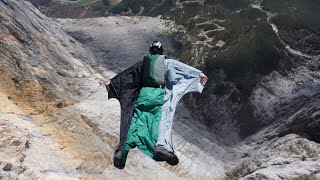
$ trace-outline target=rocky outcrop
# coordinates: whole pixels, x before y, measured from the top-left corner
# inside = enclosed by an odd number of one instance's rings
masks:
[[[148,55],[149,43],[155,40],[161,41],[164,45],[165,53],[170,57],[175,56],[171,34],[177,28],[173,28],[173,22],[160,19],[161,18],[135,17],[129,17],[123,16],[122,18],[112,16],[105,18],[81,19],[82,20],[70,19],[55,19],[62,24],[62,29],[83,44],[87,49],[91,50],[98,59],[100,65],[117,72],[123,70],[136,63],[142,60],[144,55]]]
[[[75,101],[81,90],[76,87],[81,85],[79,79],[87,77],[93,73],[91,66],[98,66],[94,56],[83,48],[80,44],[72,38],[68,36],[60,29],[58,25],[42,14],[29,3],[22,1],[7,1],[3,0],[1,3],[1,28],[0,26],[1,47],[0,51],[1,61],[0,71],[1,75],[1,82],[4,86],[2,87],[5,91],[10,92],[11,98],[16,102],[22,104],[28,104],[34,114],[40,113],[50,109],[50,106],[59,106],[62,104],[69,104],[68,100]]]
[[[88,89],[83,85],[88,81],[101,78],[92,67],[97,67],[97,63],[95,57],[89,52],[84,49],[81,44],[63,32],[56,23],[42,14],[29,3],[22,1],[1,0],[0,3],[0,54],[1,60],[0,65],[1,119],[1,158],[0,162],[1,166],[0,178],[37,178],[50,177],[55,178],[76,177],[80,173],[75,170],[74,165],[70,165],[71,158],[62,151],[63,147],[51,133],[42,127],[56,129],[47,122],[53,121],[56,122],[57,119],[50,118],[54,113],[56,109],[62,108],[74,104],[83,97],[89,95]],[[63,129],[57,126],[57,132],[63,132]],[[98,79],[95,82],[99,85]]]

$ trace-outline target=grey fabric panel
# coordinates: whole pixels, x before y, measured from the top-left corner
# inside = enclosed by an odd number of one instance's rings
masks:
[[[165,57],[164,55],[160,55],[155,62],[154,67],[154,77],[157,83],[158,82],[162,87],[164,86],[165,72],[166,70],[164,62],[165,61]]]
[[[158,134],[158,138],[156,146],[163,146],[167,151],[174,152],[171,139],[171,133],[174,114],[178,103],[182,96],[190,92],[197,92],[202,93],[203,87],[200,82],[200,73],[202,72],[192,67],[178,61],[171,59],[166,59],[165,64],[167,72],[166,77],[165,91],[164,102],[161,119],[159,125]]]

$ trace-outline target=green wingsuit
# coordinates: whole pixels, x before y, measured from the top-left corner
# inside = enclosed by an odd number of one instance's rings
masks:
[[[123,146],[121,163],[125,164],[129,150],[136,147],[145,154],[157,161],[162,161],[166,159],[159,159],[154,155],[155,146],[162,146],[169,152],[174,151],[172,146],[171,137],[172,121],[176,106],[180,98],[185,94],[191,92],[202,92],[203,87],[200,82],[200,75],[201,71],[172,59],[167,59],[162,55],[153,55],[144,58],[139,77],[139,93],[137,93],[137,99],[132,107],[133,109],[133,114],[128,131],[126,140]],[[166,160],[169,164],[176,164],[174,160],[169,162]],[[164,157],[158,156],[158,158],[162,158]],[[169,145],[172,149],[168,148]]]
[[[136,147],[145,154],[154,159],[159,160],[154,157],[154,148],[157,141],[158,133],[158,127],[162,112],[162,107],[164,100],[164,92],[163,85],[164,87],[165,69],[164,65],[165,55],[154,54],[156,55],[150,55],[149,58],[145,58],[143,63],[142,74],[142,80],[141,80],[143,84],[140,90],[138,97],[134,106],[134,113],[132,118],[127,136],[127,140],[124,145],[122,160],[125,164],[129,150],[130,150]]]

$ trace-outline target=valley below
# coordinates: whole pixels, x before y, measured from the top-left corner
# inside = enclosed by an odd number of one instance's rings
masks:
[[[0,179],[218,179],[320,179],[320,84],[319,57],[315,55],[311,58],[299,51],[286,46],[291,59],[303,59],[302,63],[292,68],[285,74],[275,71],[263,76],[245,102],[230,104],[229,95],[219,96],[211,90],[216,89],[218,83],[211,79],[206,93],[188,96],[178,104],[173,127],[173,144],[180,162],[177,166],[171,166],[164,162],[156,162],[135,149],[130,151],[125,169],[119,170],[113,166],[113,154],[118,144],[120,123],[120,106],[118,101],[114,99],[109,100],[105,85],[110,79],[123,70],[142,60],[143,56],[147,55],[150,42],[156,39],[163,43],[167,56],[174,58],[184,58],[176,47],[178,34],[184,28],[174,22],[157,17],[135,16],[115,16],[81,19],[58,19],[45,16],[30,3],[22,0],[0,0]],[[233,113],[240,116],[240,123],[235,121],[228,113]],[[220,121],[210,125],[211,116]],[[208,99],[200,104],[194,98]],[[243,131],[250,131],[247,136],[240,136]],[[190,59],[180,59],[188,64]],[[219,31],[225,31],[224,27],[220,26]],[[240,110],[239,114],[231,110]],[[257,5],[252,8],[262,9]],[[259,128],[254,126],[259,123]]]

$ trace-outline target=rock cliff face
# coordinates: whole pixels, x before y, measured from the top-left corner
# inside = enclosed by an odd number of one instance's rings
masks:
[[[69,158],[63,152],[64,146],[52,137],[55,129],[55,124],[59,120],[52,117],[57,109],[66,107],[74,104],[90,93],[89,88],[94,88],[94,85],[99,86],[97,79],[101,78],[92,67],[97,67],[97,63],[95,57],[89,52],[84,49],[81,44],[63,32],[56,23],[42,14],[29,3],[22,1],[8,1],[4,0],[0,2],[0,21],[1,25],[0,30],[1,83],[1,133],[2,140],[0,145],[3,149],[1,157],[1,177],[9,178],[26,177],[33,178],[52,177],[59,176],[61,170],[61,177],[76,177],[78,174],[74,167],[70,166]],[[57,126],[56,135],[64,131],[63,128]],[[67,122],[64,118],[60,118],[60,121]]]
[[[157,163],[136,150],[130,152],[125,170],[119,170],[113,167],[112,162],[113,152],[117,145],[119,128],[119,103],[115,100],[107,100],[107,94],[102,84],[123,69],[140,60],[146,51],[148,42],[157,37],[169,47],[173,46],[170,35],[173,22],[143,17],[114,17],[80,20],[51,19],[43,15],[29,3],[21,0],[0,0],[0,153],[0,179],[81,179],[85,178],[100,179],[265,179],[320,179],[320,147],[319,143],[320,119],[319,73],[317,61],[307,59],[305,64],[293,69],[286,77],[275,71],[258,84],[247,105],[251,113],[243,118],[249,122],[253,118],[266,126],[262,130],[247,138],[228,146],[222,140],[227,138],[213,132],[210,128],[193,117],[182,102],[178,106],[174,124],[173,140],[180,162],[178,166],[172,167],[164,163]],[[231,131],[229,122],[225,122],[215,128],[224,128],[226,133]]]

